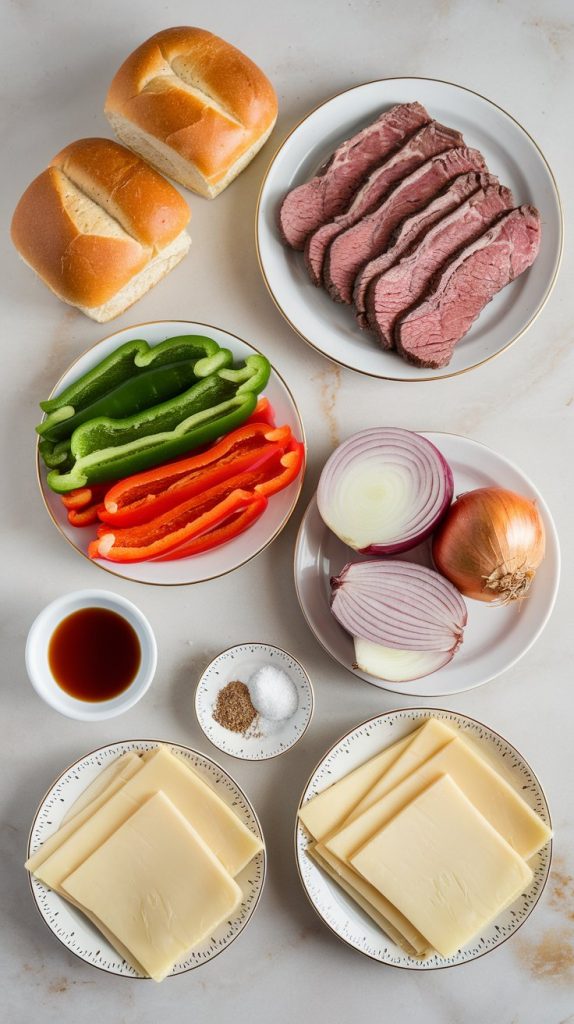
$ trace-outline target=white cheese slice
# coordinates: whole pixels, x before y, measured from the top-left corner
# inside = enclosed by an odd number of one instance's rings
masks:
[[[317,844],[309,852],[316,861],[343,890],[353,897],[359,906],[385,931],[388,936],[394,939],[397,933],[401,936],[403,941],[398,943],[404,948],[414,951],[414,955],[423,956],[427,955],[430,949],[428,941],[403,913],[350,865],[344,863],[332,855],[323,844]]]
[[[478,810],[515,850],[526,861],[551,838],[551,831],[540,818],[508,783],[460,737],[445,746],[393,789],[351,822],[325,841],[325,845],[334,856],[348,863],[351,855],[410,802],[427,786],[443,774],[449,774],[457,785]]]
[[[179,758],[172,754],[167,747],[160,747],[155,756],[144,763],[143,767],[34,870],[34,875],[57,892],[62,881],[115,832],[142,803],[161,790],[193,826],[201,837],[234,878],[262,847],[262,843],[208,785]]]
[[[457,737],[457,733],[443,722],[439,720],[431,718],[414,734],[412,741],[351,812],[347,821],[354,820],[383,796],[419,768],[422,764]]]
[[[420,951],[410,944],[401,932],[397,929],[365,899],[356,888],[345,880],[333,869],[331,865],[320,856],[314,847],[310,846],[307,852],[328,876],[337,883],[342,890],[350,896],[353,900],[381,929],[387,936],[409,955],[415,957],[420,955]],[[409,930],[413,929],[409,923]]]
[[[143,761],[133,753],[117,760],[122,762],[117,771],[108,776],[108,783],[103,787],[94,785],[87,787],[91,800],[83,800],[83,793],[73,806],[74,814],[66,817],[58,830],[44,842],[40,848],[29,858],[24,866],[30,871],[35,872],[44,861],[53,853],[87,820],[119,790],[123,787],[125,783],[143,767]],[[110,769],[118,763],[114,762]],[[99,781],[99,775],[95,781]]]
[[[61,822],[62,825],[66,823],[95,800],[106,791],[111,782],[121,775],[125,781],[130,777],[130,770],[134,765],[141,768],[141,760],[135,752],[126,752],[115,759],[108,766],[98,773],[94,780],[83,790],[74,803],[65,814]],[[129,773],[125,774],[126,768]]]
[[[526,863],[481,814],[448,775],[443,775],[415,798],[351,858],[354,868],[398,908],[421,932],[442,956],[449,957],[467,943],[519,895],[532,880],[532,872]]]
[[[319,840],[331,832],[344,821],[356,805],[372,787],[413,739],[415,732],[385,749],[377,755],[361,765],[304,804],[299,810],[298,815],[299,819],[314,839]]]
[[[128,949],[151,977],[159,982],[169,973],[175,962],[208,936],[236,910],[241,900],[241,889],[185,818],[161,791],[145,802],[62,883],[62,887],[80,906],[85,907],[105,925],[109,935],[114,936]]]

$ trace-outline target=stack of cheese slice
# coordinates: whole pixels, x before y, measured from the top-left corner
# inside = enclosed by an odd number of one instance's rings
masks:
[[[437,952],[447,958],[466,944],[522,893],[533,878],[528,861],[551,839],[551,830],[483,756],[478,747],[441,721],[433,718],[304,804],[299,811],[299,819],[313,838],[307,852],[403,950],[412,956],[425,957]]]
[[[140,972],[160,982],[177,962],[235,913],[243,895],[235,878],[262,848],[260,841],[201,777],[164,746],[139,756],[131,752],[120,757],[84,792],[58,830],[27,860],[26,867],[43,883],[79,908],[101,931],[118,952]]]

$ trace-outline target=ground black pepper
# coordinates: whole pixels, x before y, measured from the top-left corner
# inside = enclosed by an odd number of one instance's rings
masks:
[[[257,713],[251,701],[249,690],[246,684],[236,680],[228,683],[218,694],[216,703],[213,713],[213,717],[222,727],[237,733],[245,733],[256,717]]]

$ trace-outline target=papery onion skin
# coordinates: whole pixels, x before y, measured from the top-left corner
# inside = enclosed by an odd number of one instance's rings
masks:
[[[543,520],[535,502],[514,492],[499,487],[486,487],[467,492],[456,499],[433,537],[432,554],[436,569],[455,585],[464,596],[480,601],[504,605],[526,596],[545,553],[545,532]]]

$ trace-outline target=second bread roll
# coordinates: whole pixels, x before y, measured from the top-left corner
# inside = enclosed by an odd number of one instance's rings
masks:
[[[277,99],[271,83],[252,61],[229,43],[202,28],[180,27],[160,31],[145,42],[128,57],[113,79],[106,99],[105,113],[119,139],[158,169],[186,187],[208,198],[217,196],[253,158],[269,136],[277,116]]]

